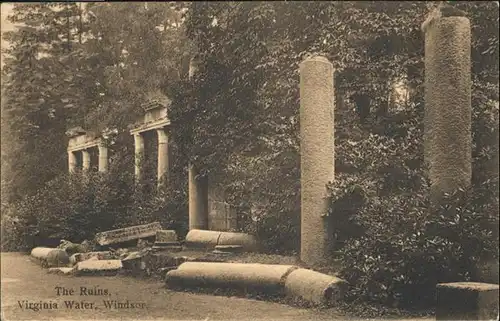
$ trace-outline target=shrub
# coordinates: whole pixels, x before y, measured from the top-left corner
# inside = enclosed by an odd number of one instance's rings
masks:
[[[339,250],[342,263],[341,275],[353,285],[351,297],[386,303],[395,303],[413,306],[433,303],[435,286],[439,282],[466,281],[471,279],[476,268],[482,260],[498,260],[498,213],[494,206],[498,203],[498,198],[495,194],[499,182],[491,180],[465,191],[459,190],[446,196],[440,205],[430,208],[427,187],[423,186],[418,192],[395,195],[388,197],[363,197],[362,205],[352,220],[364,229],[361,236],[348,239],[344,247]]]

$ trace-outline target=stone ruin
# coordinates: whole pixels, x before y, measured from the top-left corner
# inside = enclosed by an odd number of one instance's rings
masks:
[[[469,186],[471,181],[471,65],[470,47],[471,43],[470,23],[468,17],[440,17],[425,27],[425,115],[424,152],[431,182],[431,197],[436,200],[443,194],[456,188]],[[334,160],[334,67],[325,57],[313,56],[300,63],[301,211],[301,260],[312,266],[324,264],[328,258],[331,242],[328,223],[326,219],[328,205],[326,184],[335,179]],[[199,175],[200,170],[190,163],[188,172],[189,190],[189,233],[186,239],[187,243],[213,247],[222,246],[237,247],[242,244],[219,244],[224,232],[218,231],[208,231],[210,213],[220,205],[215,202],[209,207],[209,191],[208,178]],[[135,171],[137,180],[141,179],[142,170],[140,161],[144,153],[144,132],[156,131],[158,138],[158,162],[157,173],[159,185],[168,180],[169,157],[168,134],[170,127],[166,105],[153,104],[146,111],[143,121],[129,132],[134,135],[136,160]],[[77,166],[76,154],[82,152],[82,169],[90,168],[89,148],[99,147],[99,171],[107,171],[107,150],[100,140],[83,132],[71,136],[68,148],[69,168],[71,172]],[[491,290],[491,286],[472,286],[461,284],[439,285],[440,293],[446,290],[449,296],[452,291],[457,303],[466,299],[459,294],[463,286],[478,295]],[[171,273],[171,280],[175,280],[180,274],[196,278],[181,268],[178,272]],[[215,225],[219,228],[232,228],[233,222],[225,222],[225,226]],[[49,250],[39,250],[33,255],[41,255]],[[224,211],[232,212],[224,203]],[[194,66],[189,73],[191,78],[194,74]],[[446,318],[446,313],[441,313],[439,318]],[[209,276],[218,281],[218,275]],[[199,273],[212,273],[206,269]],[[476,305],[470,309],[483,309]],[[498,285],[493,290],[498,294]],[[298,280],[296,284],[302,284],[303,280]],[[227,217],[234,215],[230,212]]]

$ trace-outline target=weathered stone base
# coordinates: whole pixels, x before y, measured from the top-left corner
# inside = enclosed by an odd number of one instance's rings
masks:
[[[312,304],[330,306],[342,298],[347,285],[345,281],[335,277],[310,270],[306,269],[298,269],[293,271],[287,276],[285,284],[285,291],[288,296],[302,299]]]
[[[98,233],[97,232],[95,239],[98,244],[102,246],[107,245],[126,242],[128,241],[151,237],[156,236],[157,231],[161,230],[161,226],[159,222],[154,222],[154,223],[142,225],[135,226]]]
[[[437,285],[437,293],[436,320],[497,320],[499,311],[499,286],[494,284],[470,282],[458,282],[454,283],[442,283]]]

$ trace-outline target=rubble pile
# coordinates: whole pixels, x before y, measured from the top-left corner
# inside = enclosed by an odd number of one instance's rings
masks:
[[[164,274],[166,270],[172,270],[189,259],[185,257],[178,257],[169,253],[182,251],[182,247],[174,230],[163,230],[159,222],[155,222],[150,224],[134,226],[98,233],[92,241],[86,240],[80,243],[74,243],[69,240],[61,240],[58,248],[35,247],[31,253],[31,257],[37,262],[48,269],[48,273],[54,273],[64,275],[115,275],[121,272],[131,272],[135,274],[145,274],[150,275],[158,272]]]

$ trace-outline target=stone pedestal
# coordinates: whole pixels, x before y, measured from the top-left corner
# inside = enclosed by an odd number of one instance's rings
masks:
[[[85,150],[82,150],[82,170],[88,172],[90,169],[91,164],[91,160],[89,151]]]
[[[99,151],[99,162],[98,164],[99,172],[107,172],[108,170],[108,149],[107,147],[103,145],[99,145],[98,147]]]
[[[144,160],[144,137],[139,133],[135,134],[134,135],[135,157],[135,177],[137,182],[141,180],[142,178],[142,164]]]
[[[431,193],[433,199],[439,198],[443,193],[450,192],[459,187],[467,187],[471,180],[471,33],[469,20],[464,17],[448,17],[435,20],[426,27],[425,32],[425,117],[424,148],[426,162],[429,166],[429,175],[431,183]]]
[[[77,164],[77,161],[76,156],[73,151],[68,151],[68,169],[70,173],[71,173],[75,172]]]
[[[158,151],[157,172],[158,186],[168,182],[169,162],[169,156],[168,135],[165,129],[157,129],[158,141]]]
[[[193,165],[189,165],[189,188],[189,230],[195,229],[199,229],[204,230],[208,229],[208,180],[206,177],[200,178],[196,177],[198,173],[196,169]]]
[[[301,159],[301,260],[312,265],[324,264],[328,256],[329,239],[327,222],[325,218],[328,207],[326,184],[334,179],[334,70],[332,64],[324,57],[313,57],[302,62],[300,66],[300,127],[301,141],[300,145]]]
[[[457,282],[455,283],[442,283],[437,285],[437,292],[436,296],[437,300],[436,309],[436,320],[497,320],[499,311],[498,304],[499,290],[499,286],[494,284],[467,282]]]

